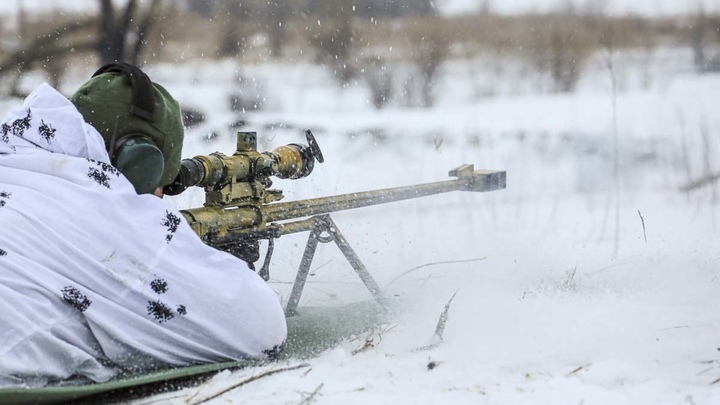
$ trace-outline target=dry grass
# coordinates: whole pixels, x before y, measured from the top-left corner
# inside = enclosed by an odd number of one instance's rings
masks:
[[[353,19],[353,48],[361,50],[375,50],[391,53],[390,57],[403,58],[413,52],[413,47],[423,38],[441,38],[445,42],[453,45],[450,49],[456,57],[490,50],[504,52],[512,52],[534,47],[550,46],[553,36],[563,37],[568,46],[581,46],[593,49],[601,47],[608,36],[612,36],[614,46],[618,48],[642,46],[647,43],[678,44],[688,43],[691,33],[692,20],[664,19],[646,19],[638,17],[593,17],[559,14],[501,16],[491,15],[452,17],[410,17],[403,19]],[[187,58],[214,56],[220,52],[223,34],[230,25],[239,26],[245,40],[266,32],[267,22],[261,15],[245,21],[239,21],[226,15],[210,18],[195,14],[166,9],[157,19],[146,52],[161,60],[176,60],[181,53]],[[297,15],[286,22],[285,48],[311,50],[312,37],[318,33],[318,16]],[[67,14],[54,16],[35,15],[24,31],[24,37],[31,39],[53,32],[47,26],[60,27],[89,17]],[[720,16],[704,16],[711,32],[720,28]],[[5,31],[0,33],[6,40],[18,33]],[[83,32],[85,38],[96,36],[96,29]],[[338,24],[325,17],[324,24],[333,26]],[[709,39],[720,44],[720,33]]]
[[[577,80],[573,75],[582,70],[582,64],[591,54],[612,44],[613,49],[636,47],[652,48],[662,45],[691,45],[693,38],[693,16],[685,19],[647,19],[636,17],[594,17],[560,14],[505,16],[490,15],[464,16],[449,18],[424,16],[376,19],[361,18],[346,10],[341,13],[326,13],[320,16],[294,11],[283,24],[283,59],[319,61],[321,52],[348,52],[342,57],[357,64],[364,58],[381,58],[389,63],[402,61],[430,67],[448,58],[473,58],[484,54],[520,56],[534,68],[551,75],[556,82],[559,91],[571,90]],[[261,63],[274,58],[269,49],[271,41],[267,39],[272,21],[259,12],[241,20],[220,12],[217,17],[207,17],[166,7],[156,19],[141,60],[151,62],[177,62],[221,57],[228,32],[234,31],[238,41],[245,45],[236,57],[238,63]],[[7,45],[0,48],[0,65],[8,59],[10,54],[38,38],[57,35],[58,28],[90,17],[69,14],[29,16],[22,33],[22,45],[17,39],[19,33],[7,27],[0,31],[0,41]],[[96,23],[54,42],[74,53],[72,59],[58,55],[32,67],[60,72],[78,62],[89,64],[94,56],[92,49],[75,45],[94,41],[99,34]],[[351,39],[342,44],[349,49],[320,49],[316,44],[319,34],[331,39],[348,19],[352,20]],[[711,46],[720,44],[720,15],[703,15],[703,26],[708,28],[703,41]],[[442,50],[442,54],[428,52],[428,49]],[[334,32],[323,32],[323,27]]]

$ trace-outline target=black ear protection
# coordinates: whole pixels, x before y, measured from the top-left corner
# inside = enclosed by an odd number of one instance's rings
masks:
[[[162,152],[155,144],[149,136],[139,133],[117,133],[117,122],[108,149],[112,164],[131,182],[138,194],[152,194],[160,184],[164,168],[164,158]],[[136,66],[125,63],[110,63],[102,67],[94,73],[92,77],[109,72],[116,72],[128,75],[131,81],[132,97],[130,109],[130,114],[152,123],[155,109],[155,98],[153,85],[148,76]],[[132,118],[128,117],[118,116],[118,120]]]

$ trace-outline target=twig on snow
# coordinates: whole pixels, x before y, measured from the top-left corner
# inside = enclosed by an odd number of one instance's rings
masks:
[[[137,405],[148,405],[162,403],[167,403],[172,400],[177,399],[183,398],[186,394],[178,394],[180,395],[176,395],[167,397],[163,397],[160,395],[158,395],[162,397],[156,399],[152,399],[148,401],[144,402],[137,403]]]
[[[585,368],[585,366],[578,366],[577,368],[568,373],[568,375],[572,375],[577,373]]]
[[[643,231],[644,238],[646,245],[647,243],[647,239],[645,221],[639,209],[638,212],[638,213],[641,220]]]
[[[422,351],[431,349],[438,346],[444,340],[443,336],[446,323],[447,323],[450,306],[452,302],[457,294],[459,290],[453,294],[453,295],[445,306],[445,307],[439,318],[434,335],[431,338],[431,343],[427,345],[414,350],[415,351]]]
[[[385,287],[386,289],[392,284],[399,279],[417,270],[427,267],[445,264],[471,263],[474,262],[481,261],[486,259],[486,257],[481,257],[481,258],[458,260],[445,261],[428,263],[412,268],[404,272],[397,276],[388,283]]]
[[[709,367],[697,373],[696,376],[699,376],[707,372],[711,371],[715,369],[715,367]]]
[[[321,383],[313,392],[309,393],[300,393],[303,397],[303,399],[298,405],[310,404],[314,401],[316,396],[322,388],[324,385],[324,383]]]
[[[568,289],[574,289],[576,285],[574,278],[576,274],[577,268],[577,264],[576,264],[572,271],[568,273],[568,277],[566,280],[563,284],[563,288]]]
[[[367,338],[361,347],[360,347],[356,349],[351,352],[351,355],[354,356],[364,351],[373,347],[374,347],[373,338]]]
[[[362,346],[352,351],[351,354],[353,356],[366,350],[374,347],[380,344],[383,338],[383,334],[391,330],[397,326],[392,324],[386,324],[383,328],[378,331],[373,328],[368,334]],[[375,341],[377,337],[377,343]]]
[[[234,389],[242,386],[257,380],[277,373],[294,370],[311,366],[307,363],[304,363],[293,366],[269,370],[260,374],[250,377],[220,391],[208,397],[204,398],[199,401],[191,403],[192,405],[196,405],[207,402],[220,396]]]
[[[453,295],[445,306],[444,310],[441,315],[439,319],[433,339],[439,343],[443,341],[443,337],[445,326],[447,322],[450,306],[452,302],[457,294],[459,290],[453,294]]]
[[[713,174],[709,174],[702,178],[691,181],[691,182],[680,187],[679,190],[683,192],[689,192],[712,184],[720,180],[720,173]]]

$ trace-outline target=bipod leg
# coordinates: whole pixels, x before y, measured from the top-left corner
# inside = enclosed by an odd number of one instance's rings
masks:
[[[314,228],[310,232],[308,240],[296,278],[290,295],[288,301],[285,312],[286,316],[291,316],[296,314],[297,307],[307,279],[312,261],[319,241],[320,235],[324,230],[316,223]]]
[[[379,286],[372,276],[340,231],[329,215],[324,215],[319,218],[325,223],[326,231],[335,242],[338,247],[356,272],[366,287],[380,305],[385,309],[389,308],[388,304]]]
[[[383,309],[387,310],[389,306],[379,286],[335,224],[332,220],[329,215],[321,215],[312,218],[314,226],[310,233],[300,266],[287,304],[285,312],[287,316],[291,316],[295,314],[307,279],[312,261],[319,242],[326,243],[334,241],[345,257],[356,272],[366,287]]]

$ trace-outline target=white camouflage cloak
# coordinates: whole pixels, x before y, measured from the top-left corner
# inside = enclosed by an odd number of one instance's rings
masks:
[[[277,295],[242,260],[204,245],[179,213],[156,196],[136,194],[133,187],[110,163],[101,135],[85,121],[70,101],[45,83],[28,96],[22,108],[10,111],[0,124],[0,386],[43,385],[75,377],[100,382],[109,380],[122,369],[136,370],[165,364],[182,365],[266,357],[276,354],[286,337],[286,323]]]

